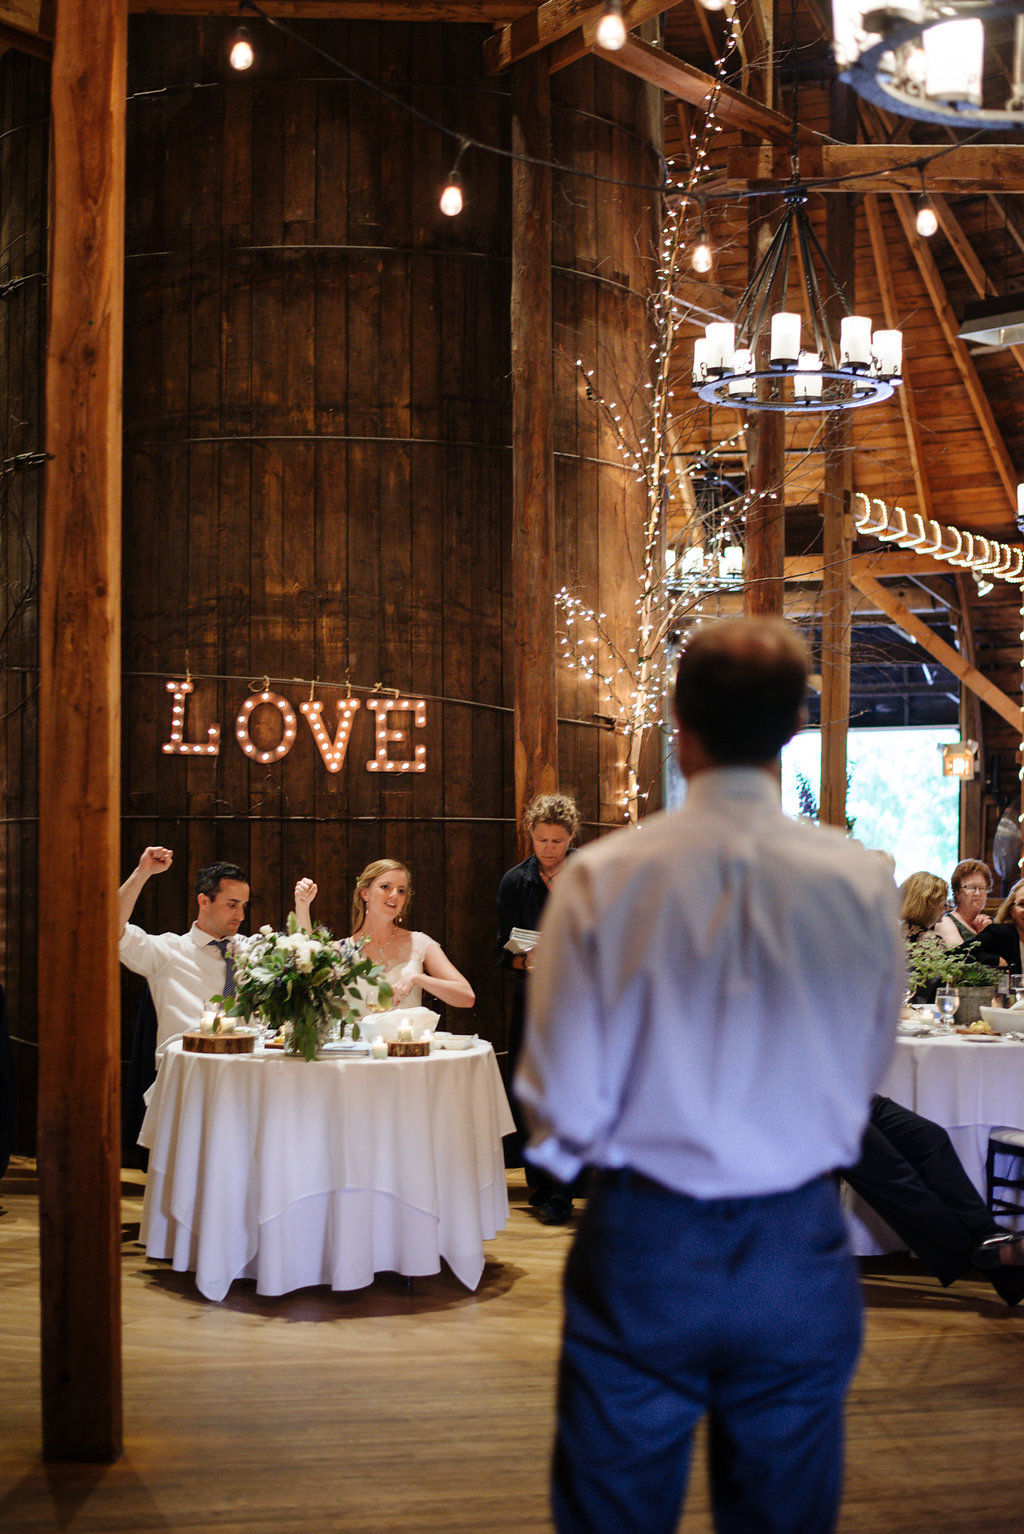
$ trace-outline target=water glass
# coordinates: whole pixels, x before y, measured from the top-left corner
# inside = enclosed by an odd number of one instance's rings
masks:
[[[936,993],[936,1005],[944,1021],[950,1023],[958,1008],[960,1000],[958,988],[954,986],[938,986]]]

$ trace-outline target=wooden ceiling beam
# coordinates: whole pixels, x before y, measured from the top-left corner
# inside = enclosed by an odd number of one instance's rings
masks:
[[[1005,488],[1010,506],[1016,511],[1016,489],[1018,478],[968,349],[958,335],[959,322],[949,301],[943,280],[926,241],[917,235],[912,197],[905,193],[893,193],[892,200],[903,227],[907,242],[926,288],[979,426],[986,440],[994,467]]]
[[[854,571],[851,577],[854,586],[873,601],[902,629],[919,643],[923,648],[1015,729],[1019,736],[1024,730],[1024,714],[1019,705],[987,679],[956,650],[944,642],[901,601],[878,581],[869,576]]]
[[[997,296],[999,291],[994,282],[987,274],[968,237],[945,197],[940,194],[929,194],[942,231],[980,297]],[[1024,372],[1024,347],[1016,345],[1006,348]]]
[[[859,179],[837,190],[866,192],[917,191],[921,180],[917,167],[920,145],[840,144],[821,142],[801,148],[800,177],[807,182]],[[967,185],[972,192],[1024,192],[1024,158],[1018,145],[963,145],[929,162],[926,175],[929,191],[963,192]],[[789,153],[780,146],[766,145],[730,147],[725,154],[726,184],[734,190],[751,185],[778,185],[789,181],[791,170]]]
[[[601,57],[664,91],[669,96],[699,106],[705,104],[716,84],[715,78],[680,59],[631,35],[622,49],[612,55],[599,49],[593,50]],[[776,143],[790,145],[792,136],[792,126],[790,120],[751,97],[722,86],[717,111],[717,120],[723,125],[763,135]],[[802,127],[798,130],[801,145],[818,146],[826,142],[822,135],[811,129]],[[576,59],[563,55],[563,44],[552,49],[551,66],[553,72]]]
[[[484,49],[485,67],[488,73],[499,73],[515,62],[538,50],[552,47],[571,37],[573,41],[563,52],[561,68],[595,49],[595,34],[604,9],[603,0],[546,0],[529,13],[512,22],[485,42]],[[626,0],[623,9],[623,19],[628,32],[678,4],[680,0]],[[611,59],[615,56],[596,49],[603,57]]]
[[[269,16],[282,19],[336,19],[366,21],[406,21],[507,24],[536,11],[536,0],[448,0],[259,0],[260,7]],[[239,0],[127,0],[128,13],[201,17],[226,17],[244,22],[255,18],[253,12],[247,17],[240,12]]]
[[[988,201],[1008,234],[1014,241],[1020,251],[1024,253],[1024,215],[1012,201],[1008,201],[993,193],[988,193]]]
[[[51,58],[55,27],[55,0],[0,0],[0,43],[6,44],[37,57]]]

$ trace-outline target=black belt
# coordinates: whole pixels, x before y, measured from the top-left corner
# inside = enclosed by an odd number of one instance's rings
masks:
[[[633,1168],[594,1168],[593,1179],[596,1184],[618,1189],[647,1192],[678,1198],[687,1196]]]

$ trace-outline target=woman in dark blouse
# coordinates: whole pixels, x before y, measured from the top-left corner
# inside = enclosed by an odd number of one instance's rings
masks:
[[[1017,882],[1010,890],[997,911],[995,921],[983,930],[975,943],[975,955],[981,962],[997,967],[1005,966],[1015,973],[1020,973],[1024,964],[1024,880]]]
[[[521,1051],[525,1011],[526,976],[531,966],[530,954],[511,955],[504,947],[514,927],[536,931],[550,890],[564,868],[579,827],[580,815],[572,796],[556,793],[536,796],[524,812],[524,827],[533,845],[532,855],[503,874],[498,893],[498,936],[500,963],[513,974],[514,992],[508,1051],[510,1083]],[[533,1189],[530,1200],[544,1224],[566,1223],[572,1210],[572,1190],[557,1183],[527,1162],[527,1179]],[[513,1111],[523,1144],[527,1135],[519,1109],[513,1098]]]

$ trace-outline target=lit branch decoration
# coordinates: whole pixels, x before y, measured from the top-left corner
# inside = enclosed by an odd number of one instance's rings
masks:
[[[595,382],[595,369],[577,358],[576,367],[585,394],[604,414],[626,468],[646,487],[642,561],[637,568],[636,643],[625,647],[615,642],[605,617],[565,586],[556,595],[556,606],[564,621],[562,657],[568,667],[600,681],[625,743],[626,786],[622,802],[626,821],[637,823],[645,795],[639,781],[641,754],[648,729],[661,722],[672,638],[686,619],[699,615],[701,599],[722,584],[725,549],[731,543],[738,545],[747,498],[715,510],[714,524],[688,540],[687,557],[666,571],[663,529],[671,463],[672,363],[675,339],[687,309],[675,292],[687,249],[693,244],[693,209],[703,212],[699,185],[707,172],[709,147],[717,127],[717,107],[729,60],[739,43],[740,29],[734,13],[722,57],[716,61],[716,81],[705,106],[700,133],[691,132],[692,159],[688,177],[667,191],[655,289],[649,302],[655,338],[651,345],[651,379],[633,391],[628,404],[606,399]],[[742,427],[718,447],[736,443],[744,435]]]

